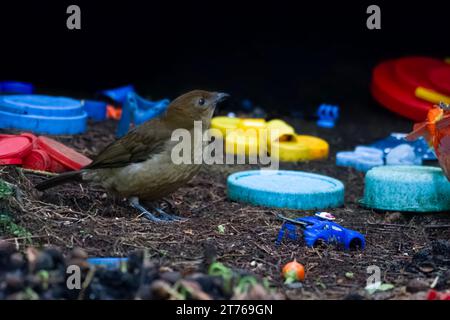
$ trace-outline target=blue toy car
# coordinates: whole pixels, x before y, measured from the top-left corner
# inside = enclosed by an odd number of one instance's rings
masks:
[[[335,217],[327,213],[316,213],[316,216],[302,217],[294,219],[290,219],[281,215],[277,216],[284,221],[284,222],[278,234],[276,244],[279,245],[285,235],[292,240],[298,240],[299,236],[297,230],[299,225],[303,230],[303,236],[307,246],[312,247],[322,242],[329,244],[333,244],[342,245],[346,250],[353,249],[364,249],[365,245],[365,239],[363,235],[358,232],[344,228],[338,224],[331,221],[329,221]]]

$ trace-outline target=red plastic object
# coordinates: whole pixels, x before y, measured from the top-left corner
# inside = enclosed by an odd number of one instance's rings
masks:
[[[31,151],[33,147],[31,140],[27,137],[19,136],[15,136],[11,137],[7,137],[0,140],[0,159],[4,159],[11,158],[21,159]]]
[[[429,78],[429,72],[433,69],[445,65],[443,61],[427,57],[404,57],[406,58],[401,58],[395,61],[395,76],[400,84],[404,86],[413,91],[418,87],[424,87],[430,89],[434,89],[432,84]]]
[[[52,164],[52,161],[48,154],[45,151],[37,149],[33,149],[24,159],[22,164],[24,168],[33,169],[35,170],[46,171],[50,169]]]
[[[438,91],[444,93],[442,94],[450,95],[450,65],[446,65],[441,67],[433,68],[429,73],[429,77],[432,84],[437,90]]]
[[[375,67],[373,74],[372,85],[371,90],[374,97],[378,102],[388,109],[417,122],[423,121],[425,118],[429,109],[433,105],[430,103],[422,100],[415,97],[413,90],[409,90],[404,86],[401,85],[395,77],[395,60],[390,60],[382,63]]]
[[[62,165],[70,169],[75,170],[79,170],[92,162],[92,160],[59,142],[50,138],[42,136],[38,136],[37,143],[39,148],[47,152],[50,157],[58,162]],[[52,164],[55,168],[58,168],[57,164]],[[57,172],[62,172],[60,171],[54,171]]]
[[[22,159],[18,158],[7,158],[5,159],[0,159],[0,165],[18,165],[22,164]]]
[[[29,138],[32,143],[33,148],[36,148],[37,136],[33,135],[35,134],[29,133],[21,133],[20,136],[21,136]]]

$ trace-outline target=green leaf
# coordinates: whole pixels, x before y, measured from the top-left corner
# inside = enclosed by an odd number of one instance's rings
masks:
[[[217,228],[219,233],[224,234],[225,232],[225,226],[223,225],[218,225],[218,226]]]

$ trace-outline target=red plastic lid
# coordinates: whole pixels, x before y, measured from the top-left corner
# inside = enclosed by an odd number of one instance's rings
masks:
[[[437,91],[447,95],[450,95],[450,65],[445,65],[440,67],[434,68],[430,70],[429,75],[430,81]]]
[[[374,97],[379,103],[388,109],[408,118],[418,122],[424,120],[432,104],[415,97],[414,90],[409,90],[405,87],[400,85],[395,76],[395,71],[396,61],[390,60],[392,61],[386,61],[376,66],[373,72],[372,86],[371,90]]]
[[[38,146],[42,149],[47,152],[50,157],[59,162],[68,168],[74,170],[78,170],[86,166],[92,162],[92,160],[88,158],[74,150],[57,141],[47,137],[43,136],[39,136],[37,142]]]
[[[51,163],[49,168],[48,170],[49,172],[60,173],[65,172],[69,170],[66,166],[56,160],[52,159],[51,158]]]
[[[13,158],[22,158],[26,155],[31,151],[33,147],[32,143],[28,137],[18,136],[14,136],[12,137],[8,137],[0,140],[0,159]]]
[[[18,158],[6,158],[4,159],[0,159],[0,165],[21,165],[22,163],[22,159]]]
[[[31,133],[25,132],[26,133],[22,133],[19,135],[25,137],[29,138],[32,143],[33,147],[36,147],[37,137],[36,135],[35,137],[35,135]]]
[[[412,90],[414,90],[419,86],[431,89],[433,89],[433,86],[429,78],[429,73],[432,69],[440,67],[445,65],[443,61],[436,59],[425,57],[406,57],[395,60],[395,76],[400,84],[403,85]]]
[[[44,150],[34,149],[24,158],[23,163],[23,167],[25,168],[37,170],[45,171],[49,169],[51,165],[51,159],[47,153]]]

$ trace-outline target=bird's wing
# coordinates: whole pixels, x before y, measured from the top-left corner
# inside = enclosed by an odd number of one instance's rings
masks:
[[[160,153],[164,149],[164,145],[171,139],[171,132],[158,117],[130,131],[127,135],[115,141],[109,145],[101,152],[97,156],[90,165],[86,166],[85,169],[90,169],[113,168],[122,167],[130,164],[144,161],[148,159],[153,155]]]

